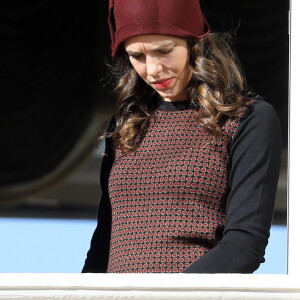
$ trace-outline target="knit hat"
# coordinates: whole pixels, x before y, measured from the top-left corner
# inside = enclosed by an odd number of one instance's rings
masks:
[[[207,35],[210,31],[209,26],[200,8],[199,0],[109,0],[109,16],[108,20],[109,24],[112,43],[111,45],[113,57],[117,56],[120,47],[125,40],[133,36],[154,34],[159,35],[167,35],[185,38],[201,38]]]

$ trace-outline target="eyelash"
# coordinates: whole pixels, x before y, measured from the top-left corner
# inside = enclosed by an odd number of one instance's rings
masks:
[[[130,55],[131,58],[135,59],[139,59],[142,55],[143,54],[139,54],[137,55]]]
[[[158,50],[159,53],[163,55],[166,55],[170,53],[171,51],[172,53],[173,48],[166,50]],[[134,59],[138,59],[142,57],[143,54],[139,54],[137,55],[130,55],[130,57]]]
[[[170,53],[173,49],[174,48],[172,48],[167,50],[163,50],[157,51],[160,53],[165,55]]]

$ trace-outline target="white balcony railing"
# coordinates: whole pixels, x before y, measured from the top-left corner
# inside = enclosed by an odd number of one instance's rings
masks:
[[[141,299],[145,300],[152,299],[203,299],[207,300],[236,299],[252,300],[283,299],[300,299],[300,282],[299,278],[287,275],[263,275],[219,274],[212,275],[186,274],[0,274],[0,299],[14,300],[19,299],[82,299],[87,300],[106,299]]]

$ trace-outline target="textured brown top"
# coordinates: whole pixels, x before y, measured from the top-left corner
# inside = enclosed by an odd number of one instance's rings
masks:
[[[222,233],[225,221],[225,209],[228,192],[229,162],[228,146],[238,124],[236,119],[228,119],[223,127],[223,136],[218,143],[210,142],[208,135],[201,125],[196,122],[194,110],[180,110],[176,111],[156,111],[150,122],[148,130],[137,151],[133,154],[124,156],[118,149],[109,179],[109,192],[112,208],[112,229],[108,272],[181,272],[210,249],[215,246],[222,237]]]

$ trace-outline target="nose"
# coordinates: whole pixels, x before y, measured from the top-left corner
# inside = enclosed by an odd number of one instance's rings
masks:
[[[154,77],[158,75],[163,69],[163,66],[159,59],[156,57],[151,56],[147,56],[146,58],[146,62],[147,74],[152,77]]]

